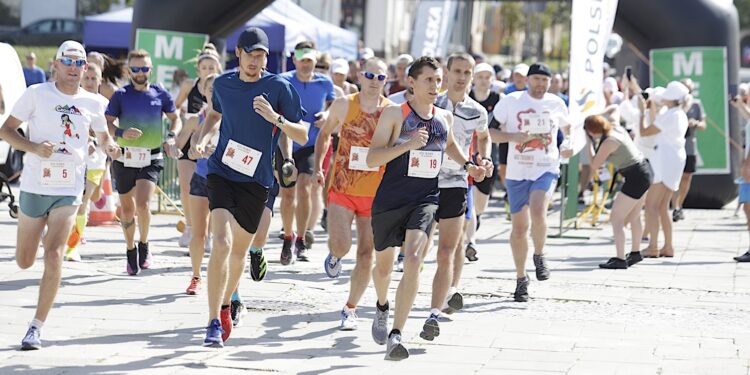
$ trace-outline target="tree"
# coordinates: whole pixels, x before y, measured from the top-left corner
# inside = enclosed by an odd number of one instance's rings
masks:
[[[734,0],[734,4],[737,9],[738,13],[739,21],[740,25],[740,29],[750,28],[750,0]]]

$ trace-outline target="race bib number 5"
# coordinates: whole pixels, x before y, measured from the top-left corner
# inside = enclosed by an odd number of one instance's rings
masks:
[[[41,163],[41,174],[40,181],[42,186],[66,188],[75,187],[75,163],[71,161],[57,161],[43,160]]]
[[[437,177],[441,167],[442,161],[442,152],[438,151],[433,151],[411,150],[409,154],[409,163],[407,176],[411,177],[426,178],[433,178]]]
[[[253,177],[262,155],[262,152],[241,144],[230,139],[223,154],[222,159],[223,163],[236,171],[248,176]]]
[[[368,167],[366,161],[367,156],[368,154],[369,148],[365,147],[351,146],[350,151],[349,163],[348,167],[352,170],[371,171],[377,171],[380,169],[377,167]]]

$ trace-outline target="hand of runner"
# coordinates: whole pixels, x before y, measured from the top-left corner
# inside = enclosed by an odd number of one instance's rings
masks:
[[[412,134],[411,138],[407,142],[410,150],[420,149],[426,145],[429,138],[429,134],[425,128],[420,128]]]
[[[492,162],[490,160],[482,159],[480,167],[481,166],[485,170],[484,174],[485,178],[489,178],[493,176],[494,170],[494,166]]]
[[[275,125],[278,119],[278,115],[273,109],[269,102],[261,94],[253,99],[253,108],[257,114],[261,116],[267,121]]]
[[[43,158],[49,158],[54,152],[54,145],[48,141],[44,141],[36,144],[32,152]]]
[[[479,166],[472,164],[470,164],[467,169],[467,171],[472,178],[477,182],[480,182],[484,180],[486,174],[486,170],[483,166]]]
[[[180,158],[178,157],[182,156],[182,151],[177,147],[173,138],[171,138],[171,139],[165,142],[164,143],[164,150],[168,157],[175,159]]]
[[[122,153],[122,152],[121,148],[114,144],[108,145],[105,151],[108,156],[113,160],[115,160],[119,159]]]
[[[323,125],[324,125],[327,120],[328,116],[328,111],[322,111],[315,114],[316,121],[312,124],[320,129]]]
[[[129,128],[125,130],[123,134],[123,138],[127,140],[134,140],[138,138],[143,134],[142,131],[136,128]]]
[[[194,143],[191,147],[188,154],[190,158],[195,159],[203,158],[208,157],[205,155],[207,146],[204,145],[199,143]]]
[[[314,172],[315,181],[321,186],[324,186],[325,184],[325,176],[323,172],[324,171],[319,170],[316,168]]]

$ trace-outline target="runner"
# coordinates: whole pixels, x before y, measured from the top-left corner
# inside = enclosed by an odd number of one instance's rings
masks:
[[[432,298],[430,315],[424,324],[420,337],[426,340],[431,341],[440,334],[439,326],[440,310],[446,302],[450,288],[452,300],[463,299],[453,286],[453,281],[458,282],[463,268],[463,247],[460,241],[464,227],[464,217],[469,210],[467,205],[468,187],[467,175],[461,165],[449,158],[444,158],[438,179],[439,201],[436,218],[439,222],[440,229],[437,258],[437,267],[432,286]],[[492,164],[488,157],[490,145],[486,110],[478,103],[467,95],[467,89],[471,87],[474,65],[474,58],[465,52],[450,55],[447,61],[448,72],[445,76],[448,82],[448,90],[436,98],[435,106],[452,112],[453,118],[452,133],[456,144],[463,154],[470,155],[470,146],[473,134],[477,133],[483,174],[476,181],[482,181],[484,177],[492,175]],[[454,254],[460,252],[456,258]]]
[[[187,100],[187,114],[193,114],[198,113],[203,109],[206,102],[206,96],[201,94],[198,88],[201,80],[205,80],[207,76],[222,73],[221,59],[212,43],[207,43],[195,58],[198,77],[194,82],[188,80],[181,86],[180,91],[175,101],[176,108],[181,108]],[[196,168],[196,162],[189,157],[188,152],[190,148],[190,134],[181,133],[176,140],[177,146],[181,149],[182,155],[178,158],[177,168],[180,190],[180,198],[185,216],[185,227],[177,244],[182,247],[188,247],[191,240],[192,223],[190,191],[191,180]]]
[[[82,202],[78,209],[76,217],[75,225],[68,239],[67,243],[68,247],[65,253],[65,260],[70,261],[81,261],[81,257],[77,247],[81,242],[83,238],[83,233],[87,223],[88,216],[89,202],[95,202],[99,200],[101,193],[100,187],[107,167],[107,155],[98,145],[95,138],[89,137],[89,144],[88,153],[86,161],[86,180]],[[101,68],[95,64],[87,64],[87,68],[83,75],[83,79],[81,83],[81,87],[88,92],[99,95],[99,87],[102,81],[101,72]],[[108,103],[108,100],[101,95],[101,99]],[[89,132],[90,135],[95,133]]]
[[[118,144],[124,148],[122,157],[112,162],[112,170],[121,206],[121,224],[126,242],[127,271],[129,275],[137,275],[140,269],[149,269],[152,265],[152,254],[149,250],[148,240],[151,212],[149,205],[154,193],[164,164],[162,147],[169,157],[176,158],[181,154],[174,140],[182,125],[171,95],[160,86],[148,84],[152,66],[151,58],[146,50],[134,50],[129,53],[127,60],[132,83],[116,91],[111,97],[106,113],[110,132],[114,134]],[[164,139],[162,117],[164,113],[169,120],[171,125]],[[139,240],[137,247],[135,243],[136,213],[138,222]],[[113,122],[119,118],[119,126]]]
[[[27,89],[15,104],[9,116],[0,128],[0,137],[17,150],[26,152],[20,187],[20,211],[17,228],[16,261],[20,269],[28,269],[34,264],[44,228],[49,228],[43,242],[44,252],[44,269],[39,288],[39,296],[35,315],[21,343],[21,350],[34,350],[42,348],[41,331],[54,302],[61,280],[61,270],[66,241],[75,221],[76,212],[81,201],[84,186],[89,130],[93,129],[102,148],[113,158],[120,157],[120,150],[108,134],[104,113],[107,103],[99,96],[83,90],[80,85],[83,74],[87,67],[85,50],[79,42],[65,41],[57,50],[53,64],[59,74],[56,82],[37,84]],[[61,119],[64,115],[70,118],[72,137],[65,135],[61,128]],[[23,122],[28,122],[29,138],[22,137],[17,130]]]
[[[414,93],[414,99],[401,105],[386,108],[379,119],[367,158],[367,165],[371,168],[386,165],[382,181],[376,193],[372,208],[372,223],[376,256],[376,264],[373,275],[377,295],[376,314],[372,327],[373,338],[377,344],[387,344],[385,360],[401,360],[409,357],[409,351],[401,344],[401,333],[412,307],[419,285],[419,271],[428,235],[436,214],[439,194],[438,179],[444,152],[476,178],[484,173],[484,169],[476,166],[464,156],[453,139],[451,131],[453,117],[450,113],[433,105],[442,83],[442,74],[439,61],[432,57],[424,56],[416,60],[409,69],[408,82]],[[403,275],[396,294],[396,308],[392,330],[388,334],[388,317],[389,313],[388,292],[395,253],[394,248],[400,246],[405,254]]]
[[[584,151],[589,153],[592,169],[596,171],[607,161],[611,162],[619,174],[625,178],[624,184],[614,199],[610,215],[610,222],[613,228],[613,234],[616,251],[616,256],[599,265],[600,268],[611,269],[625,269],[639,262],[643,259],[640,249],[640,239],[642,235],[642,228],[640,220],[640,208],[647,192],[652,183],[653,175],[650,164],[636,146],[624,128],[610,123],[604,116],[596,115],[585,118],[584,129],[587,133],[587,145]],[[631,252],[625,256],[625,236],[624,227],[627,223],[631,226]],[[596,148],[592,145],[595,138],[598,142]]]
[[[296,69],[279,75],[290,82],[299,94],[306,113],[303,124],[309,124],[308,141],[303,144],[293,143],[293,160],[299,174],[294,188],[287,188],[282,186],[281,193],[282,198],[281,205],[282,222],[289,223],[296,217],[296,237],[291,233],[284,232],[284,244],[282,250],[282,257],[288,252],[286,245],[294,243],[294,250],[297,261],[308,261],[307,249],[311,247],[314,241],[314,236],[311,230],[317,222],[322,206],[321,187],[315,185],[313,174],[314,170],[314,146],[320,127],[325,123],[327,116],[326,108],[335,98],[333,83],[330,78],[314,71],[317,55],[312,42],[304,41],[296,44],[293,60]],[[289,264],[291,259],[281,259],[282,264]],[[291,225],[284,224],[284,229]]]
[[[268,37],[261,29],[252,27],[240,33],[235,53],[239,59],[239,70],[226,73],[215,79],[212,100],[212,108],[193,147],[195,156],[203,156],[211,133],[219,129],[219,140],[216,150],[209,156],[207,182],[213,246],[208,265],[209,322],[203,346],[222,347],[232,331],[230,306],[231,296],[243,273],[248,249],[258,228],[273,180],[272,158],[282,131],[294,141],[305,143],[308,130],[304,124],[298,124],[304,114],[299,96],[293,86],[281,77],[265,71],[268,55]]]
[[[555,142],[559,129],[563,126],[567,127],[567,108],[561,98],[547,92],[550,84],[551,72],[547,64],[535,63],[528,70],[528,90],[513,92],[500,101],[493,111],[494,118],[500,123],[501,129],[491,129],[493,142],[508,142],[509,148],[506,185],[510,207],[512,226],[510,242],[516,269],[517,283],[514,298],[517,302],[527,302],[529,297],[527,289],[530,280],[526,274],[525,266],[528,252],[528,237],[530,226],[534,249],[533,260],[538,281],[547,280],[550,275],[543,252],[546,238],[547,227],[546,220],[548,205],[560,174],[559,157],[567,158],[572,155],[572,150],[559,151],[559,145]]]
[[[372,201],[382,176],[382,168],[367,168],[366,161],[367,153],[378,119],[384,108],[392,104],[381,94],[387,77],[387,67],[383,61],[378,58],[370,58],[365,63],[360,79],[363,84],[361,93],[351,95],[338,99],[332,104],[327,122],[321,129],[316,142],[315,163],[315,174],[317,182],[321,185],[325,184],[326,179],[323,172],[323,158],[329,146],[329,136],[334,129],[339,128],[339,145],[332,170],[331,185],[328,192],[328,243],[330,251],[324,262],[324,268],[327,275],[332,278],[338,277],[342,267],[341,260],[349,251],[352,245],[351,228],[352,222],[356,220],[357,232],[357,248],[356,265],[352,272],[350,289],[347,301],[341,312],[341,330],[353,330],[357,328],[356,307],[370,282],[370,273],[372,269],[373,249],[371,218]]]

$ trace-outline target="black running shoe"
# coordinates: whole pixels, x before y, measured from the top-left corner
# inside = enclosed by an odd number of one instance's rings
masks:
[[[738,262],[750,262],[750,250],[749,250],[744,254],[740,256],[732,258]]]
[[[311,249],[315,241],[314,233],[310,230],[306,230],[304,236],[304,245],[306,249]]]
[[[514,293],[514,300],[517,302],[528,302],[529,298],[528,290],[528,286],[530,282],[529,276],[525,276],[525,277],[517,279],[517,284],[516,289]]]
[[[261,281],[265,277],[267,269],[267,263],[264,256],[262,248],[257,252],[249,252],[250,260],[250,268],[249,270],[251,278],[255,281]]]
[[[149,269],[152,264],[152,257],[148,247],[148,243],[138,242],[138,247],[139,265],[141,269]]]
[[[628,267],[632,266],[642,261],[643,257],[640,251],[632,251],[626,255],[626,260]]]
[[[280,259],[280,263],[283,265],[288,265],[294,262],[294,258],[292,252],[292,247],[295,241],[295,237],[293,234],[292,237],[288,239],[284,238],[283,242]]]
[[[296,242],[295,240],[295,251],[296,259],[299,261],[304,262],[308,262],[309,260],[307,254],[307,248],[303,240],[299,239],[298,238]]]
[[[542,281],[549,279],[550,276],[550,272],[547,265],[546,260],[543,255],[538,255],[534,254],[533,257],[533,262],[535,266],[536,270],[536,276],[537,280]]]
[[[138,258],[138,252],[136,248],[126,251],[127,260],[126,267],[127,273],[130,275],[137,275],[139,271]]]
[[[609,259],[606,263],[599,264],[599,267],[605,269],[626,269],[628,268],[628,264],[626,260],[624,259],[614,257]]]
[[[246,312],[244,304],[241,301],[233,300],[231,301],[230,310],[231,318],[233,327],[237,327],[241,326],[242,322],[242,318]]]

